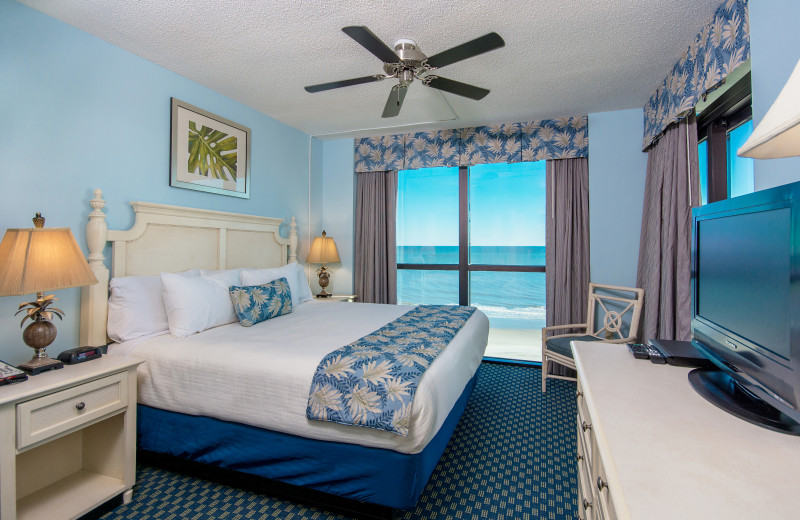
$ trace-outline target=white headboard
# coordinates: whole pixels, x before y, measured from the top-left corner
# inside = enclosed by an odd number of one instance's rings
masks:
[[[97,189],[90,203],[93,210],[90,214],[86,229],[89,265],[99,280],[98,284],[82,288],[81,305],[80,344],[84,346],[107,345],[106,327],[109,284],[110,276],[158,275],[162,272],[177,272],[189,269],[227,269],[241,267],[263,268],[280,266],[296,260],[298,238],[295,217],[291,219],[288,240],[279,235],[281,219],[142,202],[131,202],[135,215],[135,223],[129,230],[108,230],[103,209],[105,204],[101,190]],[[107,242],[112,244],[111,272],[106,268],[103,251]]]

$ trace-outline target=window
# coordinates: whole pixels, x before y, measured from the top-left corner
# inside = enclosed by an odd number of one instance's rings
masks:
[[[545,322],[545,161],[524,163],[482,165],[469,168],[431,168],[399,172],[397,217],[398,303],[414,303],[474,305],[486,313],[490,320],[490,338],[486,356],[537,361],[541,359],[540,332]]]
[[[754,192],[754,162],[753,158],[739,157],[736,151],[743,145],[753,132],[753,128],[752,115],[751,117],[738,126],[727,132],[727,151],[728,155],[727,164],[728,169],[727,173],[728,181],[728,198]]]
[[[719,93],[715,93],[715,99],[704,105],[698,104],[697,124],[698,128],[698,149],[701,204],[726,199],[754,191],[754,159],[738,157],[735,153],[753,132],[751,102],[750,72],[747,72],[738,79],[731,78],[730,85]]]
[[[427,303],[432,304],[459,304],[459,275],[457,271],[459,262],[459,168],[430,168],[400,171],[398,177],[397,222],[396,238],[398,271],[397,275],[398,303],[405,304]]]

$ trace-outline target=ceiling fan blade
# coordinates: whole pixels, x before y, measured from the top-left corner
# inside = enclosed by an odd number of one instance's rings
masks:
[[[482,88],[441,77],[432,77],[426,84],[431,87],[475,100],[480,100],[489,94],[490,90]]]
[[[451,64],[504,46],[506,42],[496,33],[492,32],[483,36],[457,46],[434,55],[427,59],[427,64],[431,67],[436,68],[440,68]]]
[[[314,85],[303,87],[307,92],[312,93],[333,89],[349,86],[356,85],[378,81],[385,79],[385,76],[379,75],[372,75],[374,76],[369,76],[345,80],[337,81]]]
[[[395,85],[391,90],[384,109],[382,116],[384,118],[394,117],[399,115],[402,104],[407,92],[408,88],[407,86]]]
[[[395,54],[393,50],[389,47],[365,26],[348,26],[341,29],[345,33],[382,61],[386,63],[397,63],[402,60]]]

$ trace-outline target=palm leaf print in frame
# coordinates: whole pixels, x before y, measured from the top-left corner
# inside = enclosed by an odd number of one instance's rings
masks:
[[[204,126],[197,130],[197,124],[190,120],[188,134],[188,146],[189,150],[188,171],[209,177],[226,180],[235,180],[237,164],[237,138],[220,131]]]
[[[172,124],[170,186],[190,189],[245,198],[249,198],[250,190],[250,154],[251,132],[249,128],[176,99],[172,97]]]

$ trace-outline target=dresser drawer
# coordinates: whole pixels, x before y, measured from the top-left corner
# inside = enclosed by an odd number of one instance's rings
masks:
[[[22,449],[48,439],[117,411],[125,409],[128,403],[128,394],[127,373],[123,372],[76,386],[36,399],[18,404],[16,408],[17,418],[17,449]]]
[[[579,386],[577,396],[577,420],[579,441],[583,442],[584,455],[591,465],[593,459],[594,439],[591,421],[581,389]]]
[[[591,460],[587,458],[585,445],[584,444],[579,423],[577,445],[577,457],[579,476],[585,485],[591,482],[591,475],[592,467]]]
[[[589,499],[586,499],[585,484],[579,475],[578,484],[578,501],[577,508],[579,520],[593,520],[593,512],[587,500],[591,500],[591,490],[589,490]]]
[[[577,444],[578,456],[578,489],[579,493],[578,500],[578,517],[582,520],[594,520],[594,499],[590,476],[591,468],[589,461],[585,458],[585,449],[583,445],[582,437],[580,427],[578,430],[578,440]]]
[[[595,486],[594,491],[598,504],[597,510],[602,513],[604,518],[608,520],[616,520],[617,517],[611,497],[609,493],[608,480],[602,458],[597,457],[596,464],[596,477],[592,483]]]

